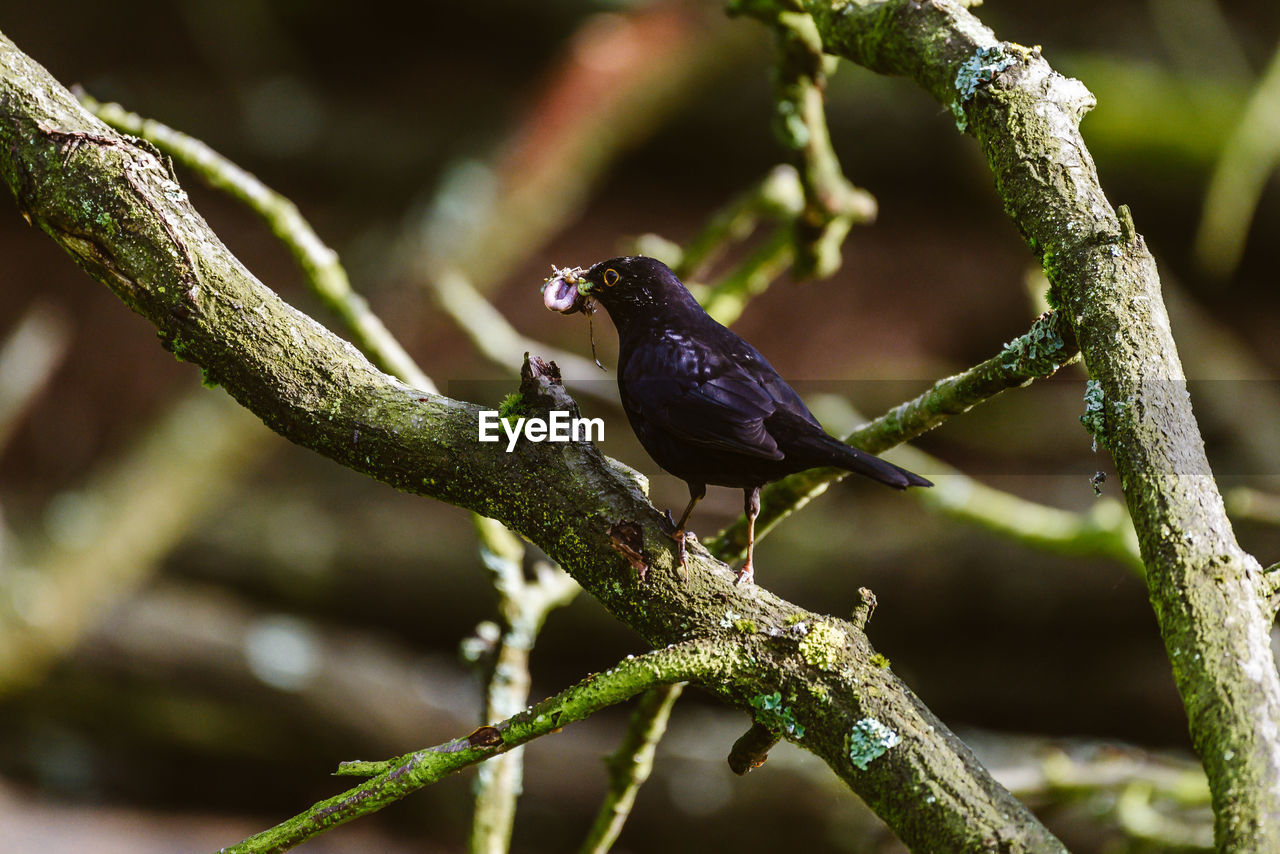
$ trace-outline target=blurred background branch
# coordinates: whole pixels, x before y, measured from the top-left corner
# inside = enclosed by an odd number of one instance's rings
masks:
[[[1280,49],[1277,49],[1253,90],[1242,116],[1231,132],[1216,164],[1205,195],[1203,212],[1196,237],[1196,258],[1207,273],[1221,280],[1233,273],[1240,262],[1247,236],[1264,187],[1280,161]]]
[[[545,560],[534,563],[532,580],[525,579],[525,547],[521,539],[494,520],[474,516],[482,557],[498,596],[498,610],[502,620],[493,648],[477,661],[485,670],[486,696],[481,723],[491,726],[515,715],[528,704],[530,687],[529,656],[544,622],[551,610],[567,605],[581,589],[578,584],[559,567]],[[523,749],[518,747],[479,766],[477,781],[477,796],[469,849],[474,854],[500,854],[509,850],[517,800],[522,787]]]

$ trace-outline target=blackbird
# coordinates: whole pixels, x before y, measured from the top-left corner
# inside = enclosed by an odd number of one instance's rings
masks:
[[[926,479],[842,442],[826,433],[799,397],[753,346],[709,316],[667,265],[649,257],[619,257],[597,263],[588,270],[558,268],[543,289],[545,306],[560,313],[593,312],[597,300],[607,311],[620,334],[618,382],[622,406],[641,444],[660,467],[687,482],[691,498],[673,532],[681,567],[686,568],[685,526],[696,503],[705,496],[707,484],[742,488],[748,520],[747,558],[736,579],[747,584],[753,581],[754,522],[759,510],[759,496],[762,485],[805,469],[830,465],[857,473],[898,489],[933,485]]]

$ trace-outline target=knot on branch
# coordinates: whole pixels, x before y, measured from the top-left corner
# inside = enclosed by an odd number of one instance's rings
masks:
[[[728,764],[735,774],[742,776],[759,767],[767,760],[769,751],[781,740],[778,733],[756,721],[746,733],[735,742],[728,757]]]
[[[525,412],[558,410],[567,411],[575,418],[581,414],[578,405],[569,394],[563,383],[559,368],[554,361],[547,361],[538,356],[526,352],[521,370],[521,381],[519,391],[520,401]]]

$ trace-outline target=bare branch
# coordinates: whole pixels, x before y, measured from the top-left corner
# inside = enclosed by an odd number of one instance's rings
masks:
[[[526,580],[523,564],[525,549],[523,542],[498,522],[477,515],[473,517],[481,545],[481,554],[499,597],[499,612],[504,622],[494,650],[487,663],[487,686],[482,723],[489,725],[511,716],[527,705],[530,685],[529,657],[546,616],[554,609],[568,604],[580,589],[576,582],[556,566],[543,561],[536,566],[534,580]],[[469,852],[503,854],[508,850],[523,773],[522,749],[516,748],[480,766]]]

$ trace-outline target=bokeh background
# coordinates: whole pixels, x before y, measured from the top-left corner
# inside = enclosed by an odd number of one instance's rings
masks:
[[[0,835],[9,851],[205,851],[231,844],[341,789],[329,774],[341,759],[386,757],[453,737],[477,724],[480,685],[456,650],[495,609],[468,513],[391,490],[280,440],[158,346],[154,331],[0,203],[0,416],[0,651]],[[435,284],[444,269],[460,269],[522,335],[588,356],[586,322],[545,312],[537,290],[550,265],[584,265],[634,247],[639,234],[687,242],[713,213],[787,157],[771,130],[771,38],[761,25],[698,2],[309,3],[259,0],[95,3],[67,0],[54,13],[39,4],[6,4],[0,30],[61,80],[198,137],[292,199],[342,257],[355,284],[432,378],[451,394],[494,404],[513,388],[519,358],[489,359],[500,329],[475,310],[467,333],[441,308]],[[1190,766],[1185,723],[1140,577],[1121,559],[1034,548],[873,485],[844,483],[790,520],[757,548],[759,583],[814,610],[847,616],[862,585],[880,598],[868,633],[899,674],[1079,851],[1169,850],[1170,841],[1145,841],[1123,806],[1137,779],[1186,843],[1204,842],[1204,809],[1170,794]],[[1242,543],[1268,565],[1279,551],[1280,385],[1277,186],[1280,8],[1275,3],[1190,0],[986,4],[976,11],[1003,38],[1034,46],[1099,97],[1082,127],[1112,203],[1127,203],[1159,262],[1194,401]],[[1028,328],[1043,284],[997,197],[983,158],[946,111],[910,84],[843,64],[828,86],[830,125],[847,174],[879,199],[879,220],[850,234],[841,272],[825,282],[777,281],[735,324],[834,428],[849,426],[982,359]],[[818,763],[785,746],[748,778],[733,777],[723,759],[748,721],[691,692],[681,703],[618,851],[708,851],[783,843],[801,850],[893,851],[897,844]],[[1116,511],[1117,479],[1089,483],[1111,464],[1079,425],[1085,376],[1077,365],[1051,381],[1004,395],[923,438],[917,446],[985,484],[1045,505],[1103,516]],[[593,816],[625,713],[618,710],[531,745],[513,850],[560,851],[575,847]],[[455,851],[465,845],[470,773],[301,848],[305,851]],[[644,647],[586,595],[550,618],[533,657],[533,700]],[[249,212],[178,170],[211,225],[264,282],[341,334],[274,237]],[[613,373],[570,373],[588,411],[606,418],[604,450],[649,475],[656,505],[683,507],[685,487],[649,462],[608,397]],[[714,488],[693,519],[704,539],[737,516],[741,493]],[[602,360],[610,368],[617,344],[607,320],[594,328]],[[711,280],[754,245],[750,237],[705,279]]]

